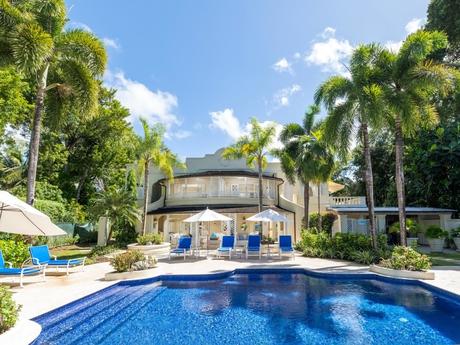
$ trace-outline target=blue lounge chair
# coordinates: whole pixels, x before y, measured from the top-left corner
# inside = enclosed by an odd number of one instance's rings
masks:
[[[171,254],[182,255],[183,255],[185,261],[186,258],[187,252],[190,256],[191,252],[192,238],[187,236],[183,236],[179,238],[178,244],[176,248],[170,251],[169,256],[169,261],[171,258]]]
[[[250,255],[257,255],[261,260],[261,240],[260,235],[249,235],[248,238],[247,246],[246,251],[246,258],[247,260]]]
[[[220,246],[217,250],[217,257],[219,258],[224,255],[228,255],[230,260],[235,244],[235,236],[225,235],[222,238]]]
[[[29,266],[24,264],[21,268],[13,268],[12,263],[5,261],[1,249],[0,252],[0,276],[19,277],[19,281],[20,287],[23,287],[23,277],[26,276],[41,275],[44,282],[45,279],[45,269],[46,265],[31,265]],[[8,267],[4,267],[7,263]]]
[[[294,260],[295,258],[295,254],[294,249],[292,246],[292,239],[291,235],[280,235],[279,238],[279,256],[281,259],[281,255],[287,253],[291,255]]]
[[[42,245],[40,246],[30,246],[29,249],[31,256],[32,263],[35,265],[41,265],[45,264],[49,267],[53,267],[57,270],[60,268],[66,268],[66,274],[69,275],[70,269],[74,267],[81,266],[82,271],[85,263],[86,257],[77,258],[73,259],[65,259],[57,260],[57,257],[53,255],[53,259],[52,259],[47,245]]]

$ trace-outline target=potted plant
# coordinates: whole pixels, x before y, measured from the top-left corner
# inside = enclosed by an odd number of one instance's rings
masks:
[[[160,256],[169,254],[170,249],[171,247],[170,243],[162,241],[162,234],[148,233],[147,234],[138,236],[136,242],[127,246],[128,251],[132,251],[135,250],[140,251],[146,255],[151,255]]]
[[[456,250],[460,252],[460,227],[451,231],[451,236],[455,244],[456,248]]]
[[[413,247],[417,247],[418,241],[418,235],[421,231],[419,224],[412,219],[408,218],[406,221],[407,243],[408,246]],[[400,226],[398,221],[390,226],[389,231],[390,234],[399,234],[399,228]]]
[[[430,226],[426,230],[425,234],[428,239],[428,242],[430,246],[432,252],[442,252],[443,250],[445,239],[448,235],[448,232],[444,230],[438,226],[434,225]]]

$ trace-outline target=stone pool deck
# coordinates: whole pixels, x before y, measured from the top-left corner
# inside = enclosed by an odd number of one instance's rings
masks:
[[[85,267],[83,272],[73,273],[68,276],[64,275],[51,275],[46,277],[46,282],[25,283],[24,288],[13,287],[14,298],[22,307],[20,319],[25,320],[39,315],[116,283],[116,281],[103,281],[104,275],[113,270],[108,263],[100,263]],[[295,260],[273,258],[272,260],[264,259],[260,260],[252,258],[248,260],[235,260],[207,258],[184,260],[180,258],[175,258],[170,261],[161,259],[155,271],[155,275],[178,274],[198,274],[215,273],[233,270],[237,268],[303,268],[325,272],[344,273],[350,272],[361,273],[368,273],[368,267],[344,261],[313,258],[307,258],[297,255]],[[425,282],[460,295],[460,267],[438,267],[434,269],[436,276],[435,280]]]

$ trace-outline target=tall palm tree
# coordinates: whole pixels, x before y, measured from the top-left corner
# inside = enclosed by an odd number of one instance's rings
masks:
[[[263,171],[267,165],[267,157],[270,152],[270,146],[275,138],[275,127],[271,125],[264,127],[253,117],[250,122],[251,128],[249,135],[242,136],[232,145],[228,147],[223,151],[222,156],[225,159],[238,159],[245,158],[248,167],[257,167],[258,175],[258,209],[260,213],[263,208]]]
[[[148,123],[145,119],[141,119],[141,122],[143,130],[143,136],[138,136],[137,154],[138,170],[144,178],[144,193],[142,219],[142,234],[145,235],[146,229],[146,223],[147,209],[149,197],[149,185],[150,165],[152,165],[159,170],[169,179],[173,179],[173,168],[183,168],[184,166],[180,161],[177,156],[170,151],[165,145],[163,141],[164,132],[164,128],[160,126],[154,126],[150,127]]]
[[[102,42],[91,33],[80,30],[63,30],[67,21],[65,0],[19,1],[1,0],[0,5],[0,61],[14,66],[36,83],[35,104],[29,151],[27,183],[27,202],[32,204],[34,199],[37,167],[43,111],[53,122],[58,122],[64,112],[71,109],[82,114],[92,114],[97,105],[98,82],[94,78],[102,76],[106,65],[106,52]]]
[[[388,124],[394,134],[395,146],[396,168],[395,180],[396,184],[398,205],[401,244],[406,246],[406,228],[404,163],[403,159],[404,153],[404,137],[415,133],[420,127],[433,125],[437,121],[438,117],[434,102],[434,97],[437,93],[443,96],[455,87],[455,79],[459,77],[459,73],[456,69],[450,68],[435,60],[437,54],[442,53],[448,46],[446,34],[435,31],[431,32],[420,30],[407,37],[398,53],[387,51],[379,57],[378,63],[385,75],[383,93],[386,107],[389,114]]]
[[[107,240],[111,240],[113,225],[116,224],[127,224],[134,225],[138,219],[139,213],[136,203],[136,199],[131,192],[126,189],[110,189],[102,192],[97,195],[96,199],[92,201],[91,212],[97,219],[102,216],[110,219],[110,223],[106,222],[106,227]]]
[[[284,147],[273,152],[281,161],[281,167],[288,180],[294,185],[296,179],[303,184],[304,204],[304,227],[310,228],[309,206],[310,202],[310,182],[318,180],[320,163],[326,151],[325,147],[320,144],[317,134],[317,126],[314,124],[316,116],[320,110],[318,106],[314,105],[308,108],[304,117],[303,124],[291,123],[285,125],[280,135],[280,139]]]
[[[352,145],[352,141],[356,134],[364,148],[365,168],[365,179],[368,209],[369,225],[373,246],[377,248],[377,239],[375,221],[375,212],[373,179],[369,137],[369,127],[378,128],[381,124],[384,112],[381,96],[382,92],[379,82],[381,78],[381,72],[374,62],[381,55],[383,50],[377,44],[359,46],[352,54],[349,67],[350,77],[333,76],[319,86],[315,94],[316,105],[323,103],[329,113],[324,123],[324,140],[336,148],[342,156],[346,156]]]
[[[23,149],[22,151],[16,144],[12,144],[7,146],[0,154],[0,188],[9,190],[21,185],[25,185],[26,178],[27,166],[26,156]]]

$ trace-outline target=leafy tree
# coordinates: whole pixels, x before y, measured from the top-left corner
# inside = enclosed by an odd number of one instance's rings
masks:
[[[114,226],[121,224],[126,224],[134,225],[138,219],[139,213],[137,206],[137,201],[130,192],[124,189],[119,189],[115,188],[113,189],[105,190],[97,195],[97,197],[92,201],[91,210],[91,215],[95,220],[101,217],[109,217],[111,225],[110,229],[106,229],[108,234],[107,240],[111,239]]]
[[[313,181],[323,182],[324,177],[321,165],[332,161],[332,156],[328,154],[326,147],[320,143],[318,136],[318,130],[314,124],[316,116],[320,110],[318,106],[313,105],[308,108],[304,117],[303,124],[291,123],[285,125],[280,135],[280,139],[284,147],[273,152],[281,161],[281,167],[288,180],[294,184],[296,179],[304,185],[304,219],[306,228],[310,227],[309,205],[310,201],[310,182]]]
[[[4,68],[0,68],[0,133],[3,134],[6,125],[16,127],[24,123],[28,122],[28,115],[33,108],[33,106],[29,100],[29,95],[30,91],[29,84],[11,67],[6,67]]]
[[[64,0],[22,1],[10,1],[2,0],[0,4],[0,60],[13,65],[35,82],[35,104],[29,152],[27,203],[33,204],[34,198],[43,110],[45,110],[48,117],[58,123],[69,108],[80,110],[81,114],[93,114],[97,104],[98,84],[94,78],[101,76],[104,71],[107,59],[105,49],[101,41],[92,34],[82,30],[64,30],[64,26],[67,20]]]
[[[275,138],[275,127],[271,125],[264,127],[253,117],[250,122],[251,128],[249,135],[245,135],[241,137],[232,145],[228,147],[223,151],[222,156],[225,159],[238,159],[245,158],[248,167],[257,167],[258,175],[258,183],[259,187],[258,198],[258,209],[260,213],[263,208],[263,187],[262,183],[263,179],[262,174],[267,165],[267,156],[269,153],[270,146]]]
[[[357,132],[364,149],[365,170],[364,175],[369,215],[369,226],[374,248],[378,247],[375,223],[373,175],[370,151],[369,127],[380,128],[383,115],[383,109],[381,99],[382,90],[379,84],[381,76],[381,71],[374,63],[383,50],[377,45],[371,44],[358,47],[354,52],[350,61],[350,78],[339,76],[333,76],[319,86],[315,94],[315,100],[317,104],[324,104],[328,112],[324,125],[324,140],[338,150],[343,156],[347,154],[351,146],[352,139]]]
[[[446,49],[447,45],[447,36],[440,32],[429,32],[420,30],[408,36],[398,53],[387,52],[379,56],[378,64],[384,72],[385,77],[382,90],[385,107],[389,113],[388,124],[394,133],[395,145],[395,159],[396,167],[395,177],[399,214],[401,244],[406,246],[406,215],[405,208],[406,204],[404,168],[403,158],[404,152],[404,138],[414,134],[420,127],[432,125],[437,121],[438,115],[432,97],[437,94],[444,95],[448,94],[454,86],[456,71],[437,62],[433,59],[439,51]]]
[[[453,62],[460,62],[460,0],[432,0],[429,5],[427,13],[427,23],[425,28],[428,30],[442,31],[447,34],[450,45],[447,49],[449,60]]]
[[[146,223],[147,209],[149,198],[149,185],[150,165],[158,169],[168,178],[173,180],[173,169],[184,167],[176,155],[169,150],[165,145],[163,141],[164,131],[163,127],[159,126],[150,127],[148,123],[145,119],[141,119],[141,122],[143,130],[143,136],[138,137],[137,155],[138,161],[138,169],[140,173],[144,178],[144,194],[142,220],[142,234],[145,235],[146,229]]]

